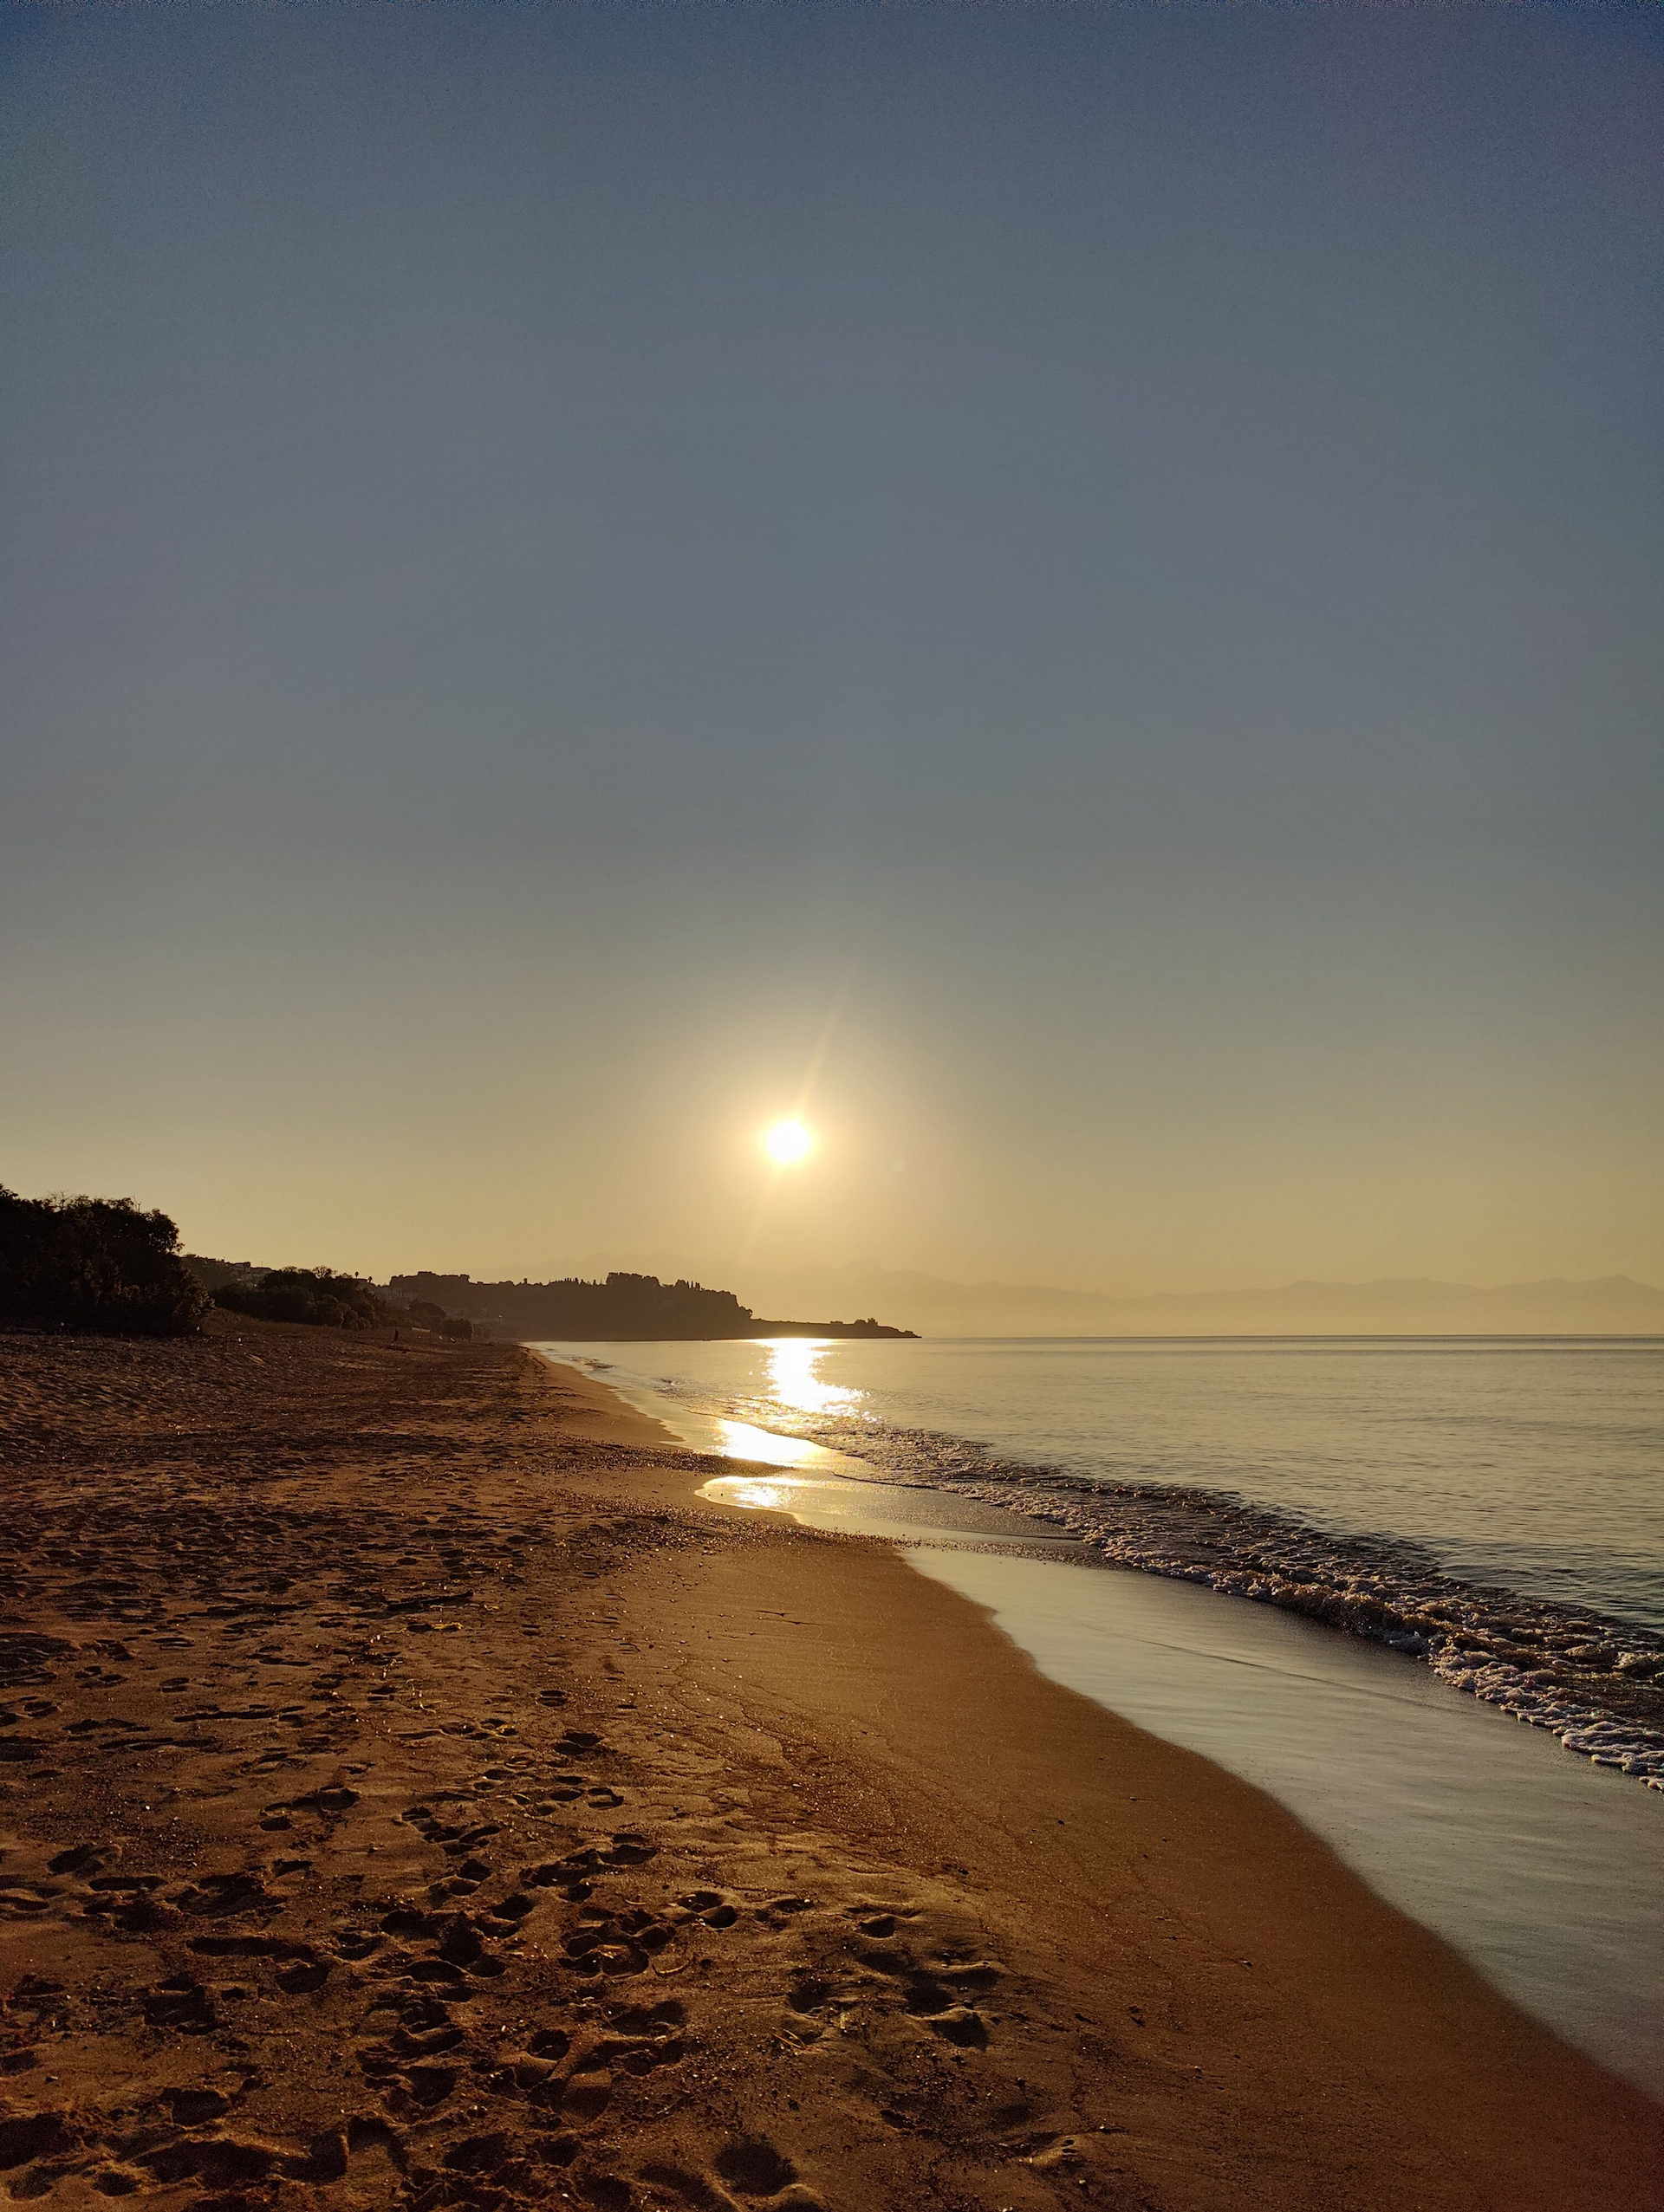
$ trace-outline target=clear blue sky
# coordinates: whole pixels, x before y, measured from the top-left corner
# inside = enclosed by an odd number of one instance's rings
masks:
[[[133,1193],[177,1212],[192,1246],[245,1256],[539,1275],[612,1257],[700,1271],[843,1259],[1137,1291],[1331,1275],[1664,1273],[1660,1176],[1664,18],[1648,8],[825,7],[16,7],[0,23],[4,655],[0,656],[0,1182]],[[836,1006],[810,1112],[822,1144],[762,1216],[757,1128],[791,1103]]]

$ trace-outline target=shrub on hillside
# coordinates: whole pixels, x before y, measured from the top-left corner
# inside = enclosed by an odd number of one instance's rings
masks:
[[[145,1211],[132,1201],[61,1197],[31,1201],[0,1188],[0,1325],[117,1334],[177,1335],[194,1330],[208,1301],[179,1255],[177,1225],[159,1210]]]
[[[183,1262],[211,1297],[224,1285],[250,1286],[268,1270],[249,1262],[234,1262],[190,1253],[181,1254]]]
[[[376,1327],[389,1317],[365,1283],[323,1267],[314,1269],[287,1268],[270,1271],[255,1285],[223,1284],[215,1293],[215,1302],[224,1308],[259,1319],[353,1329]]]
[[[413,1299],[406,1302],[394,1301],[384,1305],[384,1311],[392,1320],[406,1320],[419,1327],[451,1339],[469,1340],[473,1336],[473,1325],[468,1319],[452,1316],[440,1306],[429,1301]]]

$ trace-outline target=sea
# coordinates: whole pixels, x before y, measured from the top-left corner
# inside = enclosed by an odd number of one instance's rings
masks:
[[[691,1444],[733,1463],[705,1487],[727,1502],[892,1539],[914,1566],[973,1599],[1050,1677],[1265,1789],[1316,1831],[1379,1893],[1443,1936],[1505,1995],[1607,2066],[1664,2101],[1664,1342],[1589,1339],[779,1340],[539,1346],[598,1376]]]

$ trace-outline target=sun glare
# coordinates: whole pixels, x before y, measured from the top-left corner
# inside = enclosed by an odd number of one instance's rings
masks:
[[[763,1139],[764,1148],[770,1160],[778,1166],[796,1165],[807,1158],[813,1146],[813,1135],[803,1123],[795,1119],[787,1119],[775,1123],[765,1132]]]

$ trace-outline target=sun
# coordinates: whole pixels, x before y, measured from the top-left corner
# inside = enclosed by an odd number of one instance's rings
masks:
[[[815,1145],[812,1132],[802,1121],[794,1118],[783,1119],[770,1125],[763,1135],[763,1146],[770,1159],[777,1166],[783,1167],[798,1164],[807,1158]]]

